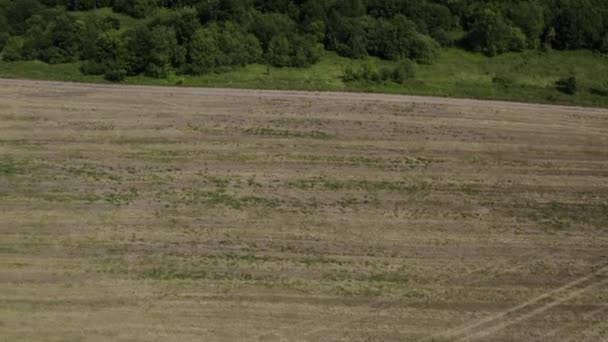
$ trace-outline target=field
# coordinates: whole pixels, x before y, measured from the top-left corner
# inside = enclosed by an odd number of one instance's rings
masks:
[[[369,63],[373,68],[394,67],[395,63],[374,58],[355,60],[339,57],[334,53],[326,52],[319,63],[309,68],[268,68],[264,65],[254,64],[225,73],[216,73],[200,76],[181,76],[159,79],[140,76],[127,78],[125,83],[136,85],[179,85],[185,87],[218,87],[260,89],[367,92],[503,100],[537,103],[578,105],[608,108],[608,79],[601,75],[608,75],[608,57],[595,54],[589,51],[563,51],[511,53],[491,58],[457,49],[444,49],[434,65],[417,65],[416,76],[402,85],[391,82],[343,82],[342,77],[344,68],[349,65],[356,70]],[[22,78],[46,80],[106,83],[101,76],[85,76],[79,72],[79,63],[50,65],[38,61],[0,62],[0,78]],[[577,94],[567,95],[556,90],[555,81],[571,75],[577,76],[579,87]],[[507,82],[492,82],[496,78]]]
[[[97,85],[8,80],[0,80],[0,339],[10,341],[603,341],[608,339],[608,110],[585,108],[391,95]]]

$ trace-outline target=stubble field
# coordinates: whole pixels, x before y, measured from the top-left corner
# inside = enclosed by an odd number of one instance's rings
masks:
[[[112,86],[9,80],[0,80],[0,339],[8,341],[600,341],[608,339],[608,110],[509,103],[384,95]]]

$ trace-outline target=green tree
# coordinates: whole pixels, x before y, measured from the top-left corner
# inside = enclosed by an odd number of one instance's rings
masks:
[[[602,36],[606,29],[604,25],[604,16],[608,13],[602,10],[602,5],[594,3],[592,0],[578,0],[576,1],[566,1],[560,2],[560,6],[553,22],[553,26],[556,34],[554,46],[561,49],[594,48],[597,43],[601,40]],[[607,6],[605,2],[603,6]]]
[[[509,51],[520,51],[526,46],[526,38],[521,29],[511,26],[499,10],[493,7],[486,7],[476,13],[469,33],[467,39],[469,46],[473,49],[486,55],[491,56]]]
[[[39,59],[44,54],[45,50],[51,46],[52,42],[48,39],[47,30],[48,22],[40,15],[34,15],[28,19],[26,23],[27,27],[27,30],[24,36],[23,47],[22,45],[21,55],[24,60],[28,60]]]
[[[80,52],[82,47],[85,29],[85,23],[66,13],[64,13],[55,17],[55,20],[51,22],[47,28],[47,39],[50,44],[49,48],[57,52],[55,54],[47,53],[42,55],[42,59],[50,63],[58,63],[73,62],[78,60],[80,56]]]
[[[355,58],[360,58],[367,55],[368,45],[368,31],[375,23],[374,19],[367,17],[353,18],[341,16],[334,12],[330,17],[327,30],[326,47],[331,50],[335,50],[339,54],[346,57]]]
[[[269,46],[267,52],[267,59],[270,64],[277,67],[283,67],[290,66],[291,62],[290,52],[291,50],[290,44],[288,38],[284,35],[280,35],[275,37],[270,41]]]
[[[411,59],[423,64],[432,64],[439,55],[440,47],[432,38],[421,34],[416,31],[416,24],[402,15],[398,15],[390,20],[379,19],[377,25],[374,25],[374,29],[369,32],[369,44],[368,49],[371,54],[385,59],[396,60]]]
[[[512,3],[507,3],[505,8],[507,17],[518,27],[522,30],[526,37],[527,47],[532,48],[536,48],[540,46],[542,36],[545,29],[545,8],[538,0],[532,0],[530,1],[519,1]]]
[[[154,0],[114,0],[113,9],[114,11],[124,13],[136,18],[144,18],[154,10],[156,6]]]
[[[253,17],[253,21],[249,30],[257,37],[265,51],[269,46],[272,39],[282,35],[290,35],[295,33],[297,29],[296,23],[289,17],[283,14],[277,13],[269,13],[267,14],[256,12]]]
[[[0,51],[1,53],[10,37],[10,35],[6,32],[0,32]]]
[[[255,36],[246,33],[236,24],[232,22],[226,22],[223,26],[217,28],[218,32],[217,36],[220,49],[222,50],[224,59],[221,64],[225,66],[241,66],[258,61],[262,54],[259,42]]]
[[[215,38],[211,33],[209,29],[199,29],[195,34],[189,46],[189,58],[190,62],[188,68],[188,72],[195,74],[204,74],[212,71],[219,65],[220,56],[222,53]]]
[[[145,74],[148,76],[160,78],[166,76],[166,73],[174,67],[178,67],[185,62],[185,55],[182,48],[178,44],[176,34],[174,28],[163,26],[158,26],[151,29],[150,34],[151,44],[151,48],[148,52],[149,56],[148,64],[145,69]]]
[[[391,20],[379,19],[373,29],[369,34],[369,50],[371,54],[382,58],[394,60],[399,60],[411,57],[411,49],[418,35],[415,23],[411,21],[402,15],[398,15]]]
[[[124,41],[127,53],[126,56],[126,69],[128,75],[136,75],[144,72],[147,68],[151,61],[149,53],[153,47],[153,38],[150,29],[145,25],[139,25],[126,31],[123,36]]]
[[[413,60],[421,64],[432,64],[436,61],[439,56],[440,51],[440,47],[438,43],[430,37],[422,34],[417,34],[412,44],[408,58]]]
[[[174,28],[177,40],[180,45],[189,43],[200,26],[197,10],[192,7],[182,7],[184,8],[172,9],[164,9],[158,10],[152,19],[150,26],[168,26]]]
[[[123,70],[126,75],[126,60],[127,52],[121,33],[117,30],[110,30],[102,33],[95,41],[95,49],[90,59],[82,63],[81,67],[81,71],[86,74],[103,74],[111,70]]]
[[[251,18],[251,10],[253,7],[253,0],[199,0],[196,6],[198,11],[200,20],[203,24],[214,21],[232,21],[241,24],[248,24]]]
[[[5,10],[6,12],[6,18],[8,22],[9,33],[12,35],[21,35],[25,33],[27,29],[27,21],[31,16],[40,12],[45,7],[37,0],[13,0],[15,1],[10,1]]]
[[[338,13],[342,16],[351,17],[358,17],[366,15],[366,6],[362,0],[335,0],[334,7],[330,10]]]
[[[187,71],[196,74],[202,74],[214,71],[219,71],[259,61],[262,54],[260,44],[256,37],[241,30],[237,24],[228,22],[223,25],[213,24],[197,31],[189,47],[189,64],[186,68]]]
[[[604,54],[608,54],[608,33],[605,33],[600,43],[599,47],[599,51]]]
[[[21,53],[23,45],[23,38],[16,36],[9,38],[3,50],[2,55],[2,60],[7,61],[16,61],[21,59]]]
[[[320,49],[317,43],[315,36],[311,35],[294,35],[291,39],[291,66],[296,67],[308,67],[312,65],[317,63],[320,59],[321,55]]]

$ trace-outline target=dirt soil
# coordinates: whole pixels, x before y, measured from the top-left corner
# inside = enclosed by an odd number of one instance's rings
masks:
[[[0,340],[14,341],[608,341],[608,110],[602,109],[395,95],[97,85],[0,79]]]

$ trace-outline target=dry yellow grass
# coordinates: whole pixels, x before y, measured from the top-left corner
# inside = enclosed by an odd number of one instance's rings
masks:
[[[0,80],[0,339],[11,341],[462,341],[599,341],[608,339],[608,110],[384,95],[129,87]]]

